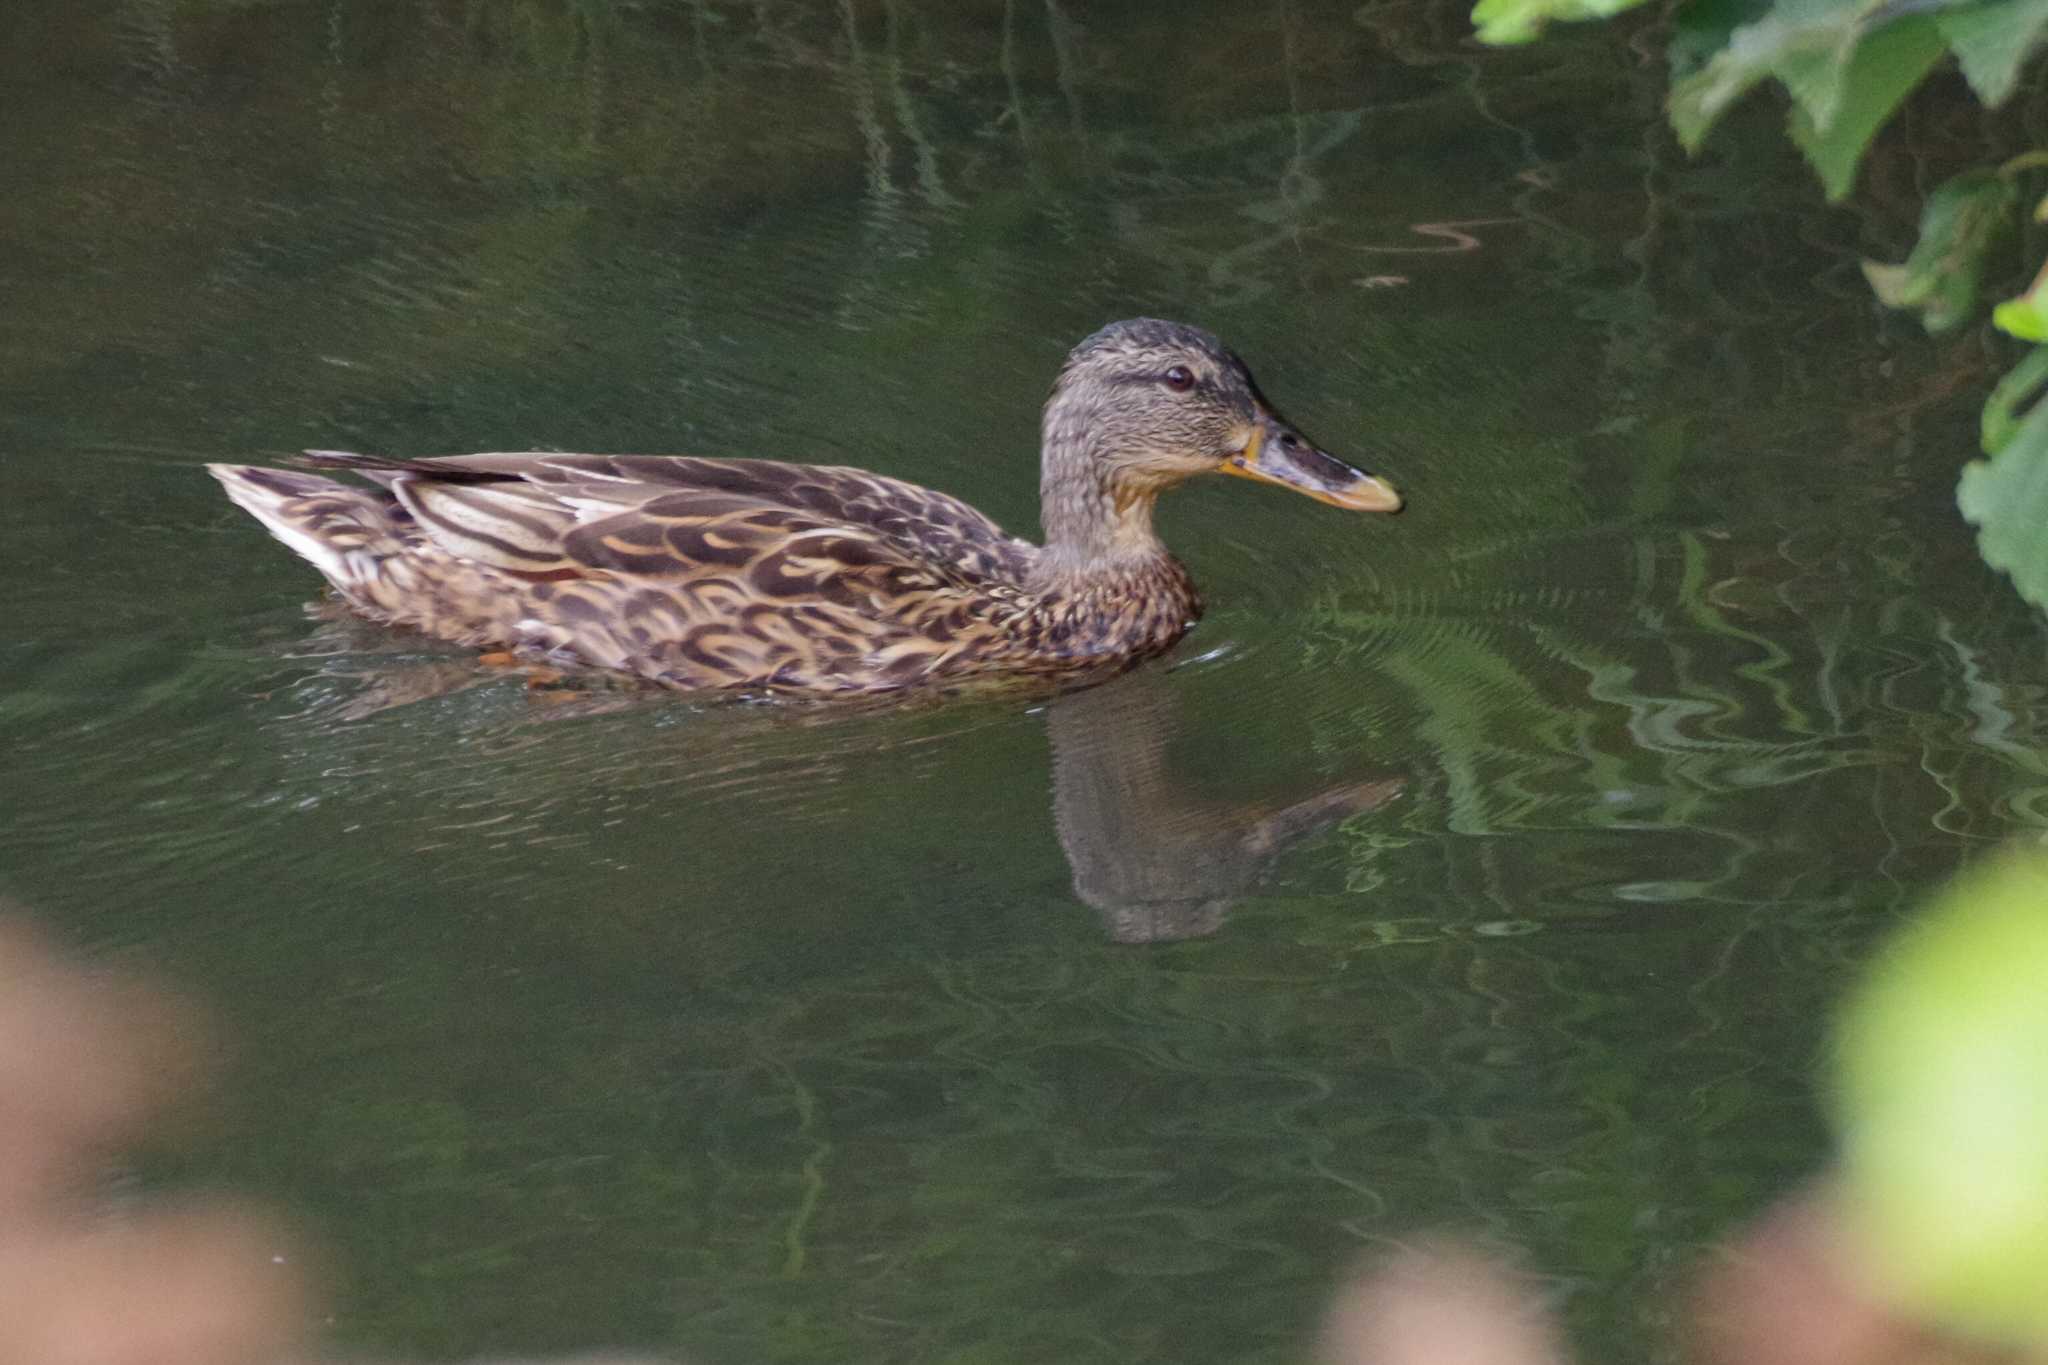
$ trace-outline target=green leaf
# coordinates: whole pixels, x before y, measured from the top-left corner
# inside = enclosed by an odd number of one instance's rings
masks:
[[[1814,125],[1823,129],[1833,124],[1848,84],[1853,57],[1866,32],[1857,15],[1838,11],[1828,16],[1828,23],[1809,25],[1800,42],[1787,47],[1773,63],[1773,71]]]
[[[1986,454],[1997,455],[2017,432],[2024,416],[2019,410],[2024,406],[2031,406],[2048,384],[2048,346],[2036,346],[1998,382],[1982,411],[1980,444]]]
[[[1932,289],[1932,280],[1916,275],[1908,265],[1888,265],[1865,258],[1861,263],[1862,270],[1873,291],[1885,306],[1896,309],[1916,309],[1928,296]]]
[[[2000,447],[1992,459],[1972,461],[1964,469],[1956,496],[1963,515],[1979,528],[1978,544],[1981,556],[1993,567],[2009,573],[2022,597],[2039,607],[2048,608],[2048,536],[2041,531],[2048,523],[2048,403],[2036,403],[2008,430],[1992,433]]]
[[[1760,19],[1731,28],[1722,46],[1687,75],[1675,67],[1668,109],[1674,127],[1688,151],[1696,151],[1714,121],[1764,78],[1775,78],[1787,88],[1812,131],[1830,135],[1846,112],[1860,119],[1874,91],[1885,89],[1899,57],[1932,44],[1939,53],[1939,34],[1923,16],[1887,17],[1896,6],[1883,0],[1778,0]],[[1936,59],[1931,55],[1871,122],[1871,130]],[[1703,23],[1694,43],[1711,34],[1709,23]],[[1895,36],[1902,29],[1918,35],[1918,42]],[[1868,138],[1868,130],[1853,142],[1855,153]]]
[[[1909,1316],[2021,1350],[2048,1345],[2048,1296],[2041,1292],[2041,1268],[2048,1263],[2048,993],[2048,858],[2033,851],[2005,855],[1958,878],[1879,958],[1838,1022],[1835,1055],[1835,1116],[1842,1149],[1842,1215],[1856,1261]]]
[[[1829,201],[1838,201],[1850,191],[1861,156],[1876,131],[1945,54],[1946,47],[1938,26],[1925,16],[1910,16],[1877,29],[1857,43],[1842,74],[1839,99],[1828,122],[1814,120],[1805,104],[1793,111],[1790,134],[1821,177]]]
[[[1646,2],[1642,0],[1479,0],[1472,11],[1471,18],[1480,41],[1494,45],[1514,45],[1532,41],[1549,22],[1608,18]]]
[[[2018,339],[2037,342],[2048,340],[2048,263],[2044,265],[2028,289],[2021,295],[1997,305],[1993,312],[1993,324]]]
[[[2018,339],[2035,342],[2048,341],[2048,316],[2043,313],[2037,290],[1999,304],[1993,310],[1992,320],[1997,327]]]
[[[1948,180],[1930,195],[1921,213],[1918,241],[1904,265],[1887,265],[1865,260],[1862,268],[1876,295],[1889,307],[1917,311],[1929,332],[1943,331],[1965,321],[1973,311],[1987,250],[2007,227],[2016,195],[2012,182],[1990,170],[1971,170]]]
[[[1669,118],[1687,152],[1696,152],[1714,123],[1730,107],[1763,80],[1777,75],[1780,64],[1796,63],[1818,51],[1829,51],[1848,40],[1857,19],[1853,10],[1846,8],[1810,17],[1780,11],[1731,31],[1726,44],[1698,70],[1673,84],[1666,104]]]
[[[1936,21],[1954,51],[1965,78],[1987,106],[1997,106],[2013,93],[2026,60],[2048,35],[2048,0],[1992,0],[1946,11]]]
[[[1686,0],[1675,15],[1672,39],[1666,49],[1671,83],[1676,84],[1701,70],[1719,52],[1726,47],[1736,30],[1765,18],[1771,10],[1770,0]]]

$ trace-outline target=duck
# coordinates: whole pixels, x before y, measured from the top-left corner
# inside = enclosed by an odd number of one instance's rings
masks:
[[[1396,513],[1403,499],[1388,482],[1313,445],[1264,398],[1245,363],[1210,332],[1185,324],[1139,317],[1106,325],[1070,351],[1042,411],[1040,476],[1042,544],[1015,537],[959,498],[854,467],[688,456],[506,452],[410,458],[307,450],[296,468],[217,463],[206,466],[233,501],[315,568],[353,614],[509,659],[597,670],[681,690],[824,698],[1031,680],[1081,684],[1106,678],[1171,649],[1200,617],[1203,603],[1188,573],[1154,531],[1157,497],[1190,477],[1215,472],[1274,484],[1343,510]],[[348,483],[315,471],[348,471],[362,481]]]

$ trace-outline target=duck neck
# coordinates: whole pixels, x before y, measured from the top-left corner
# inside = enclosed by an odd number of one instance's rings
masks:
[[[1153,509],[1159,489],[1109,480],[1104,473],[1115,467],[1096,435],[1066,426],[1058,404],[1047,411],[1042,459],[1041,508],[1044,544],[1032,577],[1036,588],[1080,593],[1098,581],[1127,579],[1133,572],[1173,563],[1153,527]]]
[[[1153,505],[1165,485],[1134,476],[1134,463],[1117,459],[1118,449],[1085,395],[1061,388],[1046,409],[1042,449],[1041,514],[1045,539],[1025,582],[1032,596],[1023,630],[1038,651],[1072,659],[1094,658],[1126,664],[1170,649],[1200,614],[1201,601],[1185,569],[1168,553],[1153,529]]]

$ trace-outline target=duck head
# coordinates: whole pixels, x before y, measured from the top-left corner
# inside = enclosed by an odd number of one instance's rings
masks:
[[[1098,558],[1158,548],[1150,529],[1151,506],[1159,493],[1193,476],[1216,471],[1279,485],[1339,508],[1395,513],[1403,500],[1387,482],[1334,457],[1307,440],[1263,398],[1245,364],[1210,333],[1191,326],[1148,318],[1112,323],[1077,345],[1068,357],[1045,408],[1042,438],[1042,499],[1048,550]]]

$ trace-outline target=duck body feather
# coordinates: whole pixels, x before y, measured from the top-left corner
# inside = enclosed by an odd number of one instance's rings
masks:
[[[211,467],[232,498],[320,568],[341,595],[362,614],[464,645],[494,647],[637,675],[670,687],[824,695],[881,692],[991,678],[1111,672],[1169,649],[1200,615],[1199,599],[1184,569],[1163,552],[1073,588],[1031,586],[1040,550],[953,496],[855,468],[750,460],[509,452],[411,460],[308,451],[307,463],[364,474],[368,489],[297,471],[225,465]]]

